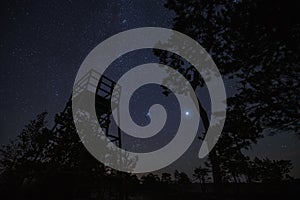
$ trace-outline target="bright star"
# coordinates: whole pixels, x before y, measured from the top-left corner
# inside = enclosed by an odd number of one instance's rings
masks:
[[[185,113],[185,115],[189,116],[187,115],[191,114],[187,111]]]
[[[147,112],[146,116],[149,117],[150,117],[150,112]]]

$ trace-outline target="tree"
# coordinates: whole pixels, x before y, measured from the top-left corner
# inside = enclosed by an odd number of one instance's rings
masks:
[[[182,32],[197,40],[200,44],[206,48],[217,64],[220,70],[223,74],[235,79],[239,85],[237,89],[237,95],[233,98],[228,100],[237,105],[245,105],[246,109],[244,110],[249,118],[255,118],[266,128],[285,130],[291,130],[298,133],[299,125],[299,121],[297,118],[299,111],[295,106],[299,97],[299,49],[300,36],[299,38],[300,23],[296,19],[300,18],[298,10],[300,5],[295,2],[284,3],[281,1],[262,1],[258,2],[250,0],[246,1],[207,1],[203,0],[186,2],[170,0],[166,5],[167,8],[174,10],[177,16],[174,20],[174,29]],[[168,57],[165,52],[161,59],[169,61],[177,57],[172,55]],[[203,83],[196,75],[197,80],[193,80],[190,82],[200,85]],[[184,74],[186,69],[185,66],[175,66]]]
[[[52,139],[52,136],[46,127],[46,122],[45,118],[47,113],[43,112],[44,113],[39,114],[36,119],[31,121],[22,131],[15,141],[11,141],[8,145],[4,145],[0,150],[0,168],[1,188],[5,195],[13,196],[19,193],[15,191],[21,191],[24,186],[29,185],[35,184],[36,182],[37,175],[41,176],[42,172],[45,168],[48,163],[49,165],[48,153],[50,145],[49,141]]]
[[[300,23],[297,19],[300,17],[298,10],[300,5],[295,2],[286,2],[278,1],[263,1],[259,2],[251,1],[244,1],[238,4],[232,22],[232,29],[236,29],[239,35],[236,46],[235,55],[236,63],[243,67],[237,67],[235,77],[240,80],[240,93],[231,101],[237,105],[246,105],[244,111],[249,118],[254,118],[260,122],[261,126],[275,132],[279,130],[284,131],[290,131],[299,134],[299,104],[297,103],[300,95],[299,88],[300,75],[299,66],[299,56],[300,48],[299,43],[300,39],[299,35]],[[238,27],[238,24],[244,25]]]
[[[258,138],[262,137],[262,132],[267,129],[289,131],[299,133],[299,106],[298,102],[299,96],[299,50],[300,46],[299,27],[299,6],[296,2],[268,1],[257,2],[252,0],[240,1],[233,1],[225,0],[221,1],[199,0],[192,1],[170,0],[165,4],[167,8],[174,11],[176,15],[173,28],[188,35],[199,42],[210,54],[224,77],[233,79],[236,85],[235,95],[228,99],[229,110],[224,130],[225,134],[214,149],[208,154],[212,165],[213,178],[217,189],[222,181],[221,173],[222,156],[231,151],[222,151],[222,142],[227,140],[229,147],[239,151],[235,157],[246,162],[246,158],[239,152],[243,148],[247,148]],[[194,69],[193,77],[188,73],[194,67],[184,61],[177,55],[166,52],[156,51],[162,63],[167,64],[177,70],[189,80],[194,89],[204,85],[202,78]],[[199,100],[200,114],[205,131],[210,123],[206,111]],[[178,91],[182,90],[181,86],[172,85],[173,89],[178,87]],[[226,162],[227,168],[235,163]],[[166,96],[170,91],[164,87]],[[237,173],[231,170],[233,174]]]
[[[222,33],[230,31],[226,29],[226,26],[229,22],[229,18],[225,17],[221,17],[229,13],[231,9],[230,1],[220,1],[219,3],[210,1],[175,1],[171,0],[166,3],[166,7],[174,11],[178,15],[174,20],[174,29],[186,34],[198,41],[204,46],[213,57],[217,64],[223,64],[223,65],[232,63],[232,58],[230,50],[225,51],[218,55],[218,59],[215,60],[216,51],[221,49],[219,47],[225,39],[230,39],[228,38],[224,38]],[[167,64],[180,72],[191,84],[194,90],[204,85],[204,82],[198,71],[193,69],[192,65],[181,60],[179,56],[168,52],[154,51],[160,57],[160,61],[164,64]],[[222,181],[221,175],[220,162],[215,148],[209,152],[209,156],[212,166],[213,178],[216,188],[216,193],[221,193],[220,185]],[[205,132],[204,136],[209,128],[209,119],[206,111],[199,99],[198,100],[199,110]],[[182,90],[181,86],[172,85],[172,88],[178,91]],[[163,87],[166,91],[163,93],[167,95],[170,91],[164,87]],[[225,43],[225,46],[232,48],[229,44]],[[191,70],[193,73],[191,76],[190,72]]]
[[[180,171],[175,170],[174,174],[175,182],[176,183],[180,185],[185,185],[191,183],[191,182],[187,174],[183,172],[178,172]]]
[[[249,170],[254,171],[255,171],[253,179],[254,180],[258,182],[269,183],[276,183],[284,181],[290,180],[292,179],[289,175],[290,170],[292,169],[292,165],[290,161],[284,160],[277,161],[275,160],[271,160],[267,158],[261,159],[255,157],[253,161],[250,162],[251,169]]]
[[[211,171],[207,168],[199,167],[195,169],[194,172],[193,176],[200,184],[202,192],[206,192],[206,185],[210,179],[209,172]]]
[[[46,127],[46,113],[39,114],[36,119],[31,121],[14,141],[0,149],[0,173],[1,193],[10,198],[15,198],[10,195],[19,195],[23,198],[36,199],[46,198],[51,199],[63,199],[89,195],[85,187],[97,188],[98,196],[105,199],[108,196],[122,199],[127,197],[129,192],[134,193],[138,178],[126,173],[120,173],[110,168],[106,167],[89,153],[84,146],[78,135],[74,125],[71,107],[67,105],[66,109],[55,117],[55,122],[56,126],[51,130]],[[105,154],[109,159],[108,153],[115,153],[113,155],[126,157],[122,155],[116,155],[118,152],[108,150]],[[124,163],[133,163],[124,159]],[[122,193],[125,186],[126,188],[126,193]],[[53,190],[57,191],[54,194]],[[123,179],[125,180],[123,185]]]
[[[141,177],[142,184],[148,186],[153,187],[158,183],[160,182],[160,178],[156,175],[152,173],[150,173]]]
[[[161,182],[167,184],[171,184],[172,182],[172,177],[170,173],[162,173],[161,178]]]

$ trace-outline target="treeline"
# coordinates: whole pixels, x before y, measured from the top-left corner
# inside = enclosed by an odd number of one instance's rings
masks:
[[[143,175],[139,178],[135,175],[127,173],[122,173],[105,166],[89,154],[81,142],[75,129],[70,106],[66,111],[55,116],[56,130],[47,129],[46,112],[39,115],[26,126],[18,137],[0,149],[0,188],[2,196],[10,197],[11,199],[28,198],[32,199],[36,198],[51,199],[55,198],[70,199],[77,197],[81,197],[85,198],[93,194],[98,197],[105,199],[123,198],[138,194],[141,191],[149,189],[151,190],[170,189],[177,190],[177,186],[186,186],[196,182],[200,184],[201,192],[205,193],[207,190],[206,184],[212,183],[212,170],[208,161],[204,166],[195,169],[193,175],[190,177],[184,172],[175,171],[174,174],[164,173],[157,175],[151,173]],[[248,157],[236,158],[229,155],[221,160],[222,182],[225,183],[261,182],[276,183],[283,181],[290,180],[289,172],[292,166],[291,161],[275,161],[267,158],[263,159],[256,158],[252,160]]]

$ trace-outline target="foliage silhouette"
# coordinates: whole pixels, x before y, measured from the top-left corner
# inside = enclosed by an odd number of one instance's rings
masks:
[[[220,1],[198,0],[192,1],[170,0],[164,5],[175,13],[173,29],[188,35],[200,43],[209,53],[216,63],[225,79],[233,79],[235,86],[234,90],[235,94],[228,99],[228,112],[223,134],[217,145],[210,153],[209,158],[211,163],[216,192],[220,192],[220,183],[228,180],[228,172],[233,177],[234,182],[238,182],[239,176],[247,173],[250,158],[243,155],[242,149],[247,149],[260,138],[264,135],[264,131],[275,133],[279,131],[289,131],[299,134],[299,81],[299,39],[299,30],[300,24],[298,20],[299,16],[299,4],[295,2],[269,1],[238,1],[224,0]],[[159,56],[161,63],[167,64],[177,70],[186,77],[195,90],[205,84],[199,73],[192,66],[177,55],[167,52],[155,50],[155,54]],[[209,123],[207,112],[200,101],[199,102],[202,122],[206,131]],[[182,85],[173,85],[173,89],[177,87],[179,92],[182,90]],[[167,87],[163,87],[167,96],[170,91]],[[185,54],[190,54],[191,49],[187,49]],[[171,78],[164,81],[174,83]]]

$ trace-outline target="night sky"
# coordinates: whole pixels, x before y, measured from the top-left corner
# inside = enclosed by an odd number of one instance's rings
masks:
[[[71,93],[77,71],[83,60],[94,47],[107,38],[121,31],[139,27],[154,26],[172,28],[172,20],[175,14],[163,7],[165,1],[133,0],[74,1],[46,1],[18,0],[16,1],[1,2],[1,14],[0,58],[1,62],[0,73],[0,107],[1,111],[0,122],[0,144],[4,144],[17,136],[25,125],[38,114],[46,110],[50,113],[47,118],[51,127],[54,115],[63,109]],[[294,167],[292,175],[296,177],[300,177],[299,147],[300,141],[295,135],[282,133],[271,137],[265,137],[249,151],[249,155],[261,157],[267,156],[272,159],[283,159],[292,160]],[[172,96],[167,99],[161,95],[161,88],[152,85],[140,88],[131,100],[135,106],[131,106],[133,119],[139,124],[145,124],[149,122],[147,111],[150,105],[158,101],[167,107],[171,116],[176,115],[178,104]],[[123,73],[135,66],[149,62],[157,62],[158,58],[149,50],[143,50],[126,54],[114,62],[106,74],[115,80]],[[197,152],[200,146],[199,141],[195,141],[186,154],[172,165],[161,171],[173,171],[177,169],[189,172],[201,163],[204,163],[197,158]],[[167,136],[161,134],[148,144],[153,148],[159,148],[170,140],[172,136],[172,130],[176,128],[176,116],[166,122],[172,125],[163,132],[168,132]],[[205,107],[209,107],[209,99],[205,87],[198,92],[200,99],[204,102]],[[234,83],[225,80],[225,86],[229,96],[234,93]],[[140,150],[137,144],[136,151]]]

